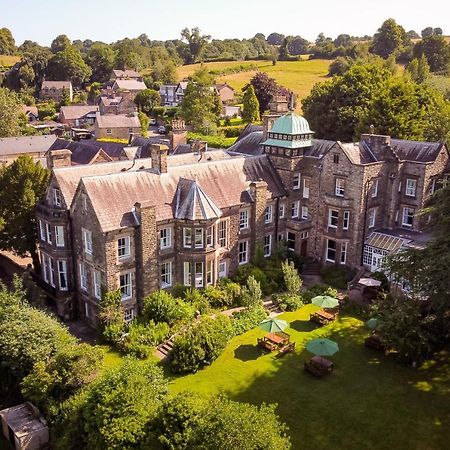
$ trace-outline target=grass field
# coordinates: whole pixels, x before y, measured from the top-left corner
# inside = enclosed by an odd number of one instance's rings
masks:
[[[0,67],[10,67],[20,60],[20,56],[4,55],[0,55]]]
[[[345,317],[335,324],[316,329],[308,320],[313,307],[309,305],[293,313],[286,313],[281,317],[290,322],[291,328],[286,330],[296,343],[296,352],[279,359],[264,353],[256,346],[256,339],[264,334],[261,330],[255,329],[233,339],[224,352],[212,365],[198,373],[172,379],[170,389],[173,394],[187,389],[204,394],[224,393],[233,399],[258,404],[263,402],[278,403],[277,410],[282,420],[289,425],[293,449],[400,450],[435,450],[447,448],[450,437],[450,365],[448,355],[442,355],[441,360],[429,362],[428,366],[416,371],[399,365],[393,358],[365,348],[362,342],[369,332],[360,321],[353,318]],[[331,358],[335,363],[334,373],[325,378],[317,380],[303,371],[303,362],[311,356],[304,349],[305,341],[318,336],[329,336],[340,344],[340,352]]]
[[[258,66],[258,70],[266,72],[280,84],[294,91],[300,100],[307,96],[315,83],[326,80],[329,66],[332,61],[328,60],[315,59],[313,60],[291,61],[279,61],[274,67],[270,61],[219,62],[205,64],[211,70],[237,66],[247,64],[254,64]],[[222,83],[226,82],[238,91],[247,84],[256,71],[246,71],[218,77],[216,81]],[[199,68],[198,64],[178,67],[177,72],[180,79],[186,78]],[[300,101],[298,101],[297,108],[300,109]]]

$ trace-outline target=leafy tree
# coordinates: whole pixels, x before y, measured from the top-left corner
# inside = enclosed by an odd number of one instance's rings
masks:
[[[241,291],[241,301],[242,305],[248,308],[254,308],[258,306],[262,306],[262,292],[260,284],[253,276],[249,276],[246,283],[246,286],[243,287]]]
[[[50,79],[59,80],[70,80],[74,86],[79,86],[88,81],[91,76],[92,72],[90,68],[83,60],[79,51],[72,46],[68,46],[58,52],[49,60],[48,67],[48,75]]]
[[[86,62],[93,72],[90,79],[91,82],[96,82],[103,83],[109,80],[111,73],[114,68],[115,56],[114,50],[108,45],[100,43],[95,43],[89,50],[86,57]]]
[[[243,98],[243,106],[242,117],[244,121],[250,123],[255,122],[259,122],[260,120],[259,107],[259,103],[253,85],[249,85],[247,89],[245,90]]]
[[[120,290],[115,291],[104,292],[99,303],[98,317],[100,321],[102,334],[107,341],[115,344],[121,339],[124,332],[125,326],[124,313],[122,303],[122,296]]]
[[[52,41],[50,49],[51,49],[52,53],[57,54],[55,53],[61,52],[72,46],[72,44],[69,38],[64,34],[58,36]]]
[[[279,49],[278,59],[281,61],[285,61],[289,60],[290,57],[288,47],[289,41],[288,37],[284,38],[281,45]]]
[[[63,87],[61,95],[60,106],[67,106],[71,103],[69,91],[64,87]]]
[[[88,88],[87,86],[88,96],[88,100],[91,104],[95,103],[96,100],[99,95],[100,97],[102,84],[97,82],[92,83]]]
[[[251,84],[255,90],[255,94],[259,103],[259,111],[261,115],[269,108],[269,104],[274,96],[278,91],[279,87],[274,79],[269,77],[267,73],[263,72],[259,72],[251,78],[249,85],[244,88],[245,91]]]
[[[406,70],[410,75],[412,80],[418,83],[423,83],[429,78],[430,70],[426,57],[423,53],[419,59],[415,58],[407,65]]]
[[[284,35],[279,33],[274,32],[270,34],[269,34],[267,38],[267,42],[271,45],[281,45],[285,37]]]
[[[148,133],[149,119],[147,115],[142,111],[139,111],[138,113],[138,117],[140,122],[141,128],[141,134],[143,137],[147,137]]]
[[[290,39],[287,46],[288,50],[291,55],[298,55],[307,54],[309,51],[309,41],[308,41],[300,36],[295,36]]]
[[[424,38],[429,37],[433,35],[433,27],[427,27],[421,31],[421,35],[423,39]]]
[[[338,57],[330,64],[329,69],[328,75],[330,76],[339,75],[343,76],[345,72],[349,69],[351,65],[351,61],[347,58],[343,57]]]
[[[2,27],[4,28],[0,28],[0,54],[7,55],[14,55],[16,51],[15,41],[10,30],[8,28]]]
[[[413,53],[414,57],[419,58],[424,54],[430,67],[431,72],[435,72],[450,73],[450,45],[442,35],[432,35],[424,38],[414,46]]]
[[[258,406],[232,401],[223,396],[214,397],[207,399],[190,392],[184,392],[165,402],[155,423],[156,433],[159,437],[158,441],[166,448],[175,450],[192,449],[214,450],[218,449],[225,450],[252,450],[261,449],[270,450],[291,448],[290,441],[286,434],[288,428],[279,421],[279,417],[275,414],[275,405],[264,405]],[[154,444],[147,447],[154,448]]]
[[[0,137],[16,136],[20,134],[20,126],[19,119],[22,112],[21,109],[21,104],[17,95],[13,92],[5,88],[0,88]]]
[[[394,19],[387,19],[378,30],[374,36],[371,48],[372,52],[386,59],[391,55],[398,56],[404,49],[409,44],[409,40],[403,27],[397,24]]]
[[[406,33],[406,34],[409,39],[419,39],[420,37],[420,36],[415,30],[411,30]]]
[[[155,106],[160,106],[161,102],[161,97],[158,91],[151,89],[146,89],[139,92],[136,96],[134,100],[139,110],[142,111],[148,115],[149,115]]]
[[[0,217],[4,217],[5,223],[3,231],[0,235],[0,248],[14,252],[20,256],[31,255],[35,270],[39,271],[40,265],[36,247],[37,226],[35,216],[35,204],[44,197],[49,177],[49,170],[43,168],[39,161],[36,165],[29,155],[21,155],[10,165],[0,170],[0,205]]]
[[[192,63],[198,61],[201,57],[202,52],[205,46],[211,37],[208,35],[202,35],[199,28],[196,27],[191,29],[185,28],[181,31],[181,35],[187,42],[189,46],[190,56],[191,56],[190,61]]]
[[[194,316],[194,309],[189,305],[181,300],[182,299],[175,298],[168,292],[161,290],[151,294],[144,299],[143,316],[146,321],[154,320],[157,323],[164,322],[172,326],[176,322],[182,320],[191,320]]]
[[[127,358],[121,367],[109,371],[88,389],[84,403],[78,405],[80,412],[74,411],[74,417],[81,417],[82,433],[77,440],[83,442],[85,448],[96,450],[139,448],[144,440],[148,426],[154,418],[167,392],[167,382],[164,377],[162,369],[151,363],[139,361]]]
[[[288,293],[293,294],[298,294],[302,285],[302,281],[295,266],[293,261],[289,261],[285,260],[287,261],[282,262],[282,269],[285,285]]]

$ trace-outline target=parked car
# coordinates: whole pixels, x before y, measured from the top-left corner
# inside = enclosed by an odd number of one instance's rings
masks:
[[[158,133],[161,134],[165,134],[167,133],[166,128],[166,127],[162,125],[158,127]]]
[[[156,119],[154,118],[150,118],[149,121],[149,125],[155,126],[157,123]]]

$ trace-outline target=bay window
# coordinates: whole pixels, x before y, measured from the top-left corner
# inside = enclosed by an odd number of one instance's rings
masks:
[[[191,228],[184,227],[183,230],[183,247],[187,248],[191,248],[192,244],[192,232]]]
[[[168,261],[170,262],[165,262],[161,264],[161,287],[164,288],[170,287],[172,284],[172,261]]]

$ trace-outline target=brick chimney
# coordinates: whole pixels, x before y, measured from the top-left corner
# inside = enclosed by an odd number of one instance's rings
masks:
[[[254,255],[256,242],[262,242],[265,234],[265,213],[267,198],[267,190],[268,186],[266,182],[262,180],[250,182],[250,193],[253,201],[251,214],[252,228],[256,232],[252,233],[251,246],[251,254]]]
[[[53,169],[51,168],[66,167],[71,166],[71,156],[72,152],[68,149],[62,149],[60,150],[52,150],[47,153],[47,167]]]
[[[184,120],[177,119],[172,121],[171,126],[172,124],[172,130],[169,134],[170,146],[170,151],[171,153],[175,150],[178,145],[183,145],[187,143],[187,131]]]
[[[167,173],[167,162],[168,152],[169,148],[165,145],[157,144],[151,144],[151,148],[150,150],[152,162],[152,168],[157,169],[160,174]]]
[[[391,137],[386,135],[366,134],[361,134],[361,141],[366,143],[376,158],[380,161],[392,161],[398,159],[391,147]]]

